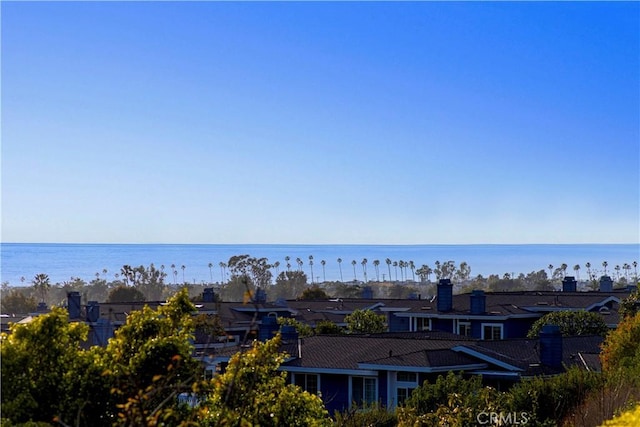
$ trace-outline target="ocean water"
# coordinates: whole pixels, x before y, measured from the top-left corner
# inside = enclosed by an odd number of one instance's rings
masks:
[[[309,255],[313,257],[313,278],[315,282],[340,280],[347,281],[364,279],[362,260],[368,259],[366,267],[368,280],[377,280],[373,260],[380,260],[379,280],[389,279],[389,270],[385,261],[388,257],[392,261],[413,261],[417,269],[424,264],[434,268],[436,261],[444,262],[451,260],[458,264],[463,261],[471,265],[471,276],[509,273],[516,274],[545,270],[550,264],[557,267],[566,262],[568,274],[574,274],[573,265],[581,265],[579,273],[582,279],[587,276],[585,263],[591,263],[591,270],[601,274],[603,261],[608,262],[608,274],[615,275],[614,267],[640,261],[640,244],[558,244],[494,245],[235,245],[200,244],[38,244],[0,243],[1,272],[0,281],[11,286],[29,285],[36,274],[48,274],[52,283],[62,283],[76,276],[88,282],[98,274],[111,282],[124,264],[134,266],[154,264],[158,268],[163,264],[168,275],[165,281],[174,282],[171,264],[176,266],[178,282],[203,283],[223,281],[223,271],[219,266],[220,262],[227,262],[231,256],[244,254],[267,258],[269,263],[280,262],[279,272],[286,270],[285,257],[290,256],[291,270],[299,268],[295,259],[300,258],[304,263],[302,268],[310,279]],[[391,279],[396,280],[396,269],[391,265]],[[407,279],[412,279],[411,271],[407,269]],[[355,273],[352,263],[356,260]],[[336,261],[342,259],[341,265]]]

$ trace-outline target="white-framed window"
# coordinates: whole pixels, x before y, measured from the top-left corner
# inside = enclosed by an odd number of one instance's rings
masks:
[[[300,387],[304,390],[310,393],[314,394],[318,394],[320,387],[320,379],[318,374],[296,373],[292,373],[292,383]]]
[[[411,331],[415,332],[416,331],[431,331],[432,324],[431,323],[431,318],[417,317],[413,317],[412,320],[412,327]]]
[[[481,336],[481,340],[499,340],[503,339],[503,324],[495,323],[482,323]]]
[[[413,372],[396,372],[396,405],[402,405],[406,399],[410,397],[413,390],[418,387],[418,377],[417,373]]]
[[[378,388],[377,383],[378,381],[376,377],[370,377],[352,376],[350,379],[350,401],[359,406],[366,404],[372,404],[378,401]]]
[[[458,321],[457,325],[457,329],[456,333],[459,335],[466,336],[471,336],[472,332],[471,331],[471,322],[467,321]]]

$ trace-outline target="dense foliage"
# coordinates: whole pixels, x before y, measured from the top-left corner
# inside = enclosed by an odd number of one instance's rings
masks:
[[[578,311],[560,311],[548,313],[536,321],[531,327],[527,336],[529,338],[537,338],[545,325],[558,325],[563,336],[590,335],[599,335],[603,336],[607,334],[609,329],[602,317],[597,313],[582,310]]]
[[[331,425],[329,415],[319,397],[304,391],[292,384],[286,384],[286,373],[276,371],[284,359],[284,354],[277,353],[281,338],[277,336],[265,343],[255,342],[250,350],[237,353],[232,357],[224,373],[214,377],[210,392],[197,410],[199,425],[208,426],[234,425],[239,426],[322,426]]]
[[[347,331],[350,333],[378,333],[386,331],[386,319],[384,315],[379,315],[370,310],[354,310],[352,313],[347,315],[344,320],[347,324]]]

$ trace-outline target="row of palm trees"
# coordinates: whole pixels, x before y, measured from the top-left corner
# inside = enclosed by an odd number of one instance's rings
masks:
[[[413,261],[392,261],[389,257],[383,261],[387,266],[388,280],[404,281],[409,279],[409,271],[414,282],[416,275],[422,280],[429,281],[432,274],[436,274],[439,279],[447,263],[435,262],[435,270],[425,264],[418,269]],[[635,261],[630,264],[616,265],[613,269],[616,273],[616,281],[620,280],[621,274],[628,282],[630,271],[633,267],[635,281],[638,277],[637,269],[638,263]],[[364,258],[359,262],[353,259],[350,263],[353,269],[353,280],[358,281],[357,265],[361,265],[364,282],[368,282],[368,272],[367,267],[369,263],[368,258]],[[556,268],[550,263],[547,268],[551,279],[566,276],[568,265],[564,263]],[[120,275],[126,279],[136,272],[130,266],[123,266],[119,274],[115,273],[117,279]],[[227,275],[227,263],[221,261],[218,265],[223,284]],[[315,283],[313,255],[309,255],[308,260],[311,282]],[[374,267],[376,281],[380,281],[380,260],[376,259],[371,262]],[[294,261],[298,272],[304,272],[304,261],[298,256]],[[178,268],[174,263],[170,265],[174,284],[177,284]],[[594,277],[595,273],[590,262],[584,264],[590,280]],[[320,260],[323,282],[326,282],[326,260]],[[342,266],[343,258],[337,258],[341,283],[344,279]],[[287,272],[292,270],[292,257],[285,256]],[[214,283],[213,272],[214,264],[210,262],[208,265],[211,283]],[[577,264],[572,267],[579,282],[581,266]],[[280,272],[281,262],[277,261],[272,264],[277,276]],[[602,261],[603,274],[607,276],[609,265],[607,261]],[[185,265],[181,265],[183,283],[185,283]],[[165,266],[161,265],[160,270],[164,272]],[[382,273],[383,281],[387,279]],[[467,265],[463,262],[460,267]],[[107,273],[106,268],[103,273]],[[392,266],[394,274],[392,274]]]
[[[629,281],[629,273],[632,268],[634,269],[634,277],[637,282],[638,278],[637,268],[638,264],[637,261],[633,261],[631,264],[625,263],[621,266],[617,265],[613,268],[616,273],[616,281],[620,281],[621,274],[620,272],[622,269],[625,280]],[[565,277],[568,265],[564,263],[562,265],[554,270],[554,266],[551,264],[548,265],[549,275],[552,278],[560,276]],[[585,265],[589,279],[593,278],[595,274],[591,269],[592,265],[588,261]],[[579,273],[581,266],[577,263],[573,268],[577,280],[580,281]],[[609,265],[607,261],[602,261],[603,275],[608,275],[607,269]]]

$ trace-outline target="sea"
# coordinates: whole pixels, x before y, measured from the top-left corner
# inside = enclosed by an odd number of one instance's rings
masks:
[[[368,280],[389,280],[389,269],[393,280],[400,279],[402,272],[392,266],[388,268],[386,262],[413,261],[416,269],[424,265],[434,268],[436,262],[452,261],[457,265],[465,261],[471,268],[471,276],[496,274],[503,276],[506,272],[515,276],[541,270],[548,271],[548,265],[558,267],[564,263],[568,265],[567,274],[574,274],[573,266],[578,265],[582,268],[576,272],[584,279],[587,275],[585,264],[590,262],[592,273],[603,274],[603,261],[608,262],[607,273],[624,275],[624,270],[614,270],[616,266],[640,261],[640,244],[519,244],[419,245],[363,245],[235,244],[114,244],[0,243],[0,282],[9,286],[29,286],[35,275],[43,273],[49,276],[51,283],[60,284],[78,278],[88,282],[98,277],[113,281],[124,265],[137,266],[154,264],[157,269],[163,266],[167,275],[166,282],[191,283],[196,284],[225,282],[228,278],[228,269],[219,267],[221,262],[226,263],[232,256],[245,254],[258,258],[266,258],[269,264],[281,263],[278,268],[273,267],[273,275],[286,270],[286,257],[290,258],[291,270],[298,269],[297,257],[303,261],[302,268],[312,282],[363,280],[366,269]],[[380,261],[377,276],[374,265],[375,259]],[[414,279],[407,268],[405,279]],[[633,269],[627,272],[630,276],[634,274]],[[178,274],[173,274],[172,264]],[[368,262],[363,266],[364,258]]]

